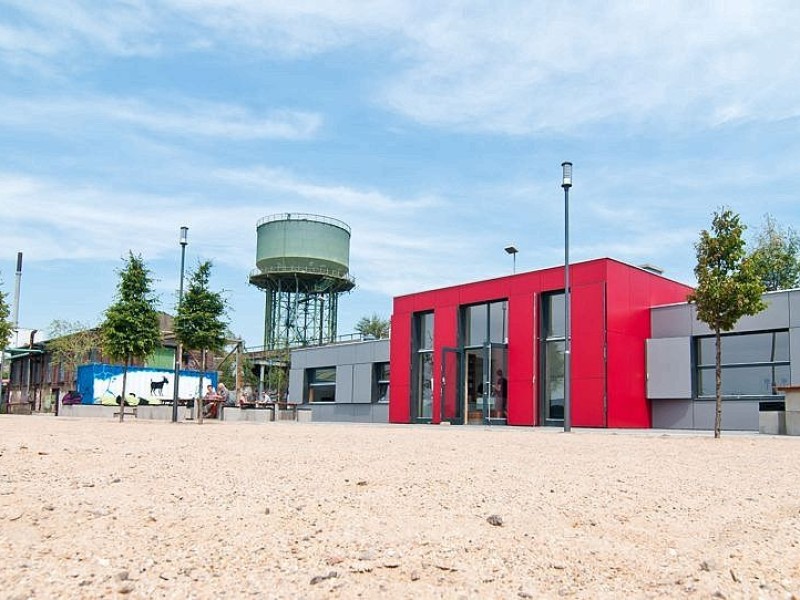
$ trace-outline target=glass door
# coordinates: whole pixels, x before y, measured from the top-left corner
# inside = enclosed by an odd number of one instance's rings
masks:
[[[486,378],[485,357],[484,348],[472,348],[464,350],[464,360],[465,372],[463,388],[467,407],[467,423],[472,424],[484,424],[488,418],[488,410],[487,406],[488,398]]]
[[[442,352],[441,373],[441,421],[453,424],[464,424],[464,404],[462,388],[459,384],[461,380],[462,361],[463,353],[455,348],[443,348]]]
[[[487,374],[488,385],[484,388],[489,390],[486,408],[488,417],[491,421],[500,422],[506,422],[508,402],[507,355],[508,351],[505,344],[492,343],[485,346],[484,350],[486,363],[489,367]]]

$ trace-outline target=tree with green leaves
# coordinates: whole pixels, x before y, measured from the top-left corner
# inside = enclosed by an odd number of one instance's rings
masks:
[[[6,294],[2,292],[1,288],[3,283],[2,278],[0,278],[0,412],[4,411],[4,391],[2,387],[2,371],[4,367],[3,363],[4,353],[5,349],[9,342],[15,326],[8,320],[10,313],[10,308],[6,299]]]
[[[73,322],[62,320],[54,320],[47,329],[50,337],[47,343],[47,348],[51,355],[51,365],[60,364],[65,370],[65,380],[69,377],[69,383],[75,383],[77,367],[90,361],[92,357],[92,352],[101,346],[101,335],[99,329],[77,321]]]
[[[732,330],[741,317],[756,314],[765,308],[762,298],[765,288],[755,270],[751,257],[747,255],[743,235],[746,226],[741,223],[739,215],[723,206],[714,215],[711,232],[703,230],[696,245],[697,264],[694,270],[698,283],[697,288],[689,295],[688,300],[696,305],[697,318],[708,325],[715,335],[716,363],[716,406],[714,432],[715,439],[720,437],[722,409],[721,376],[721,332]]]
[[[5,349],[10,340],[12,334],[14,330],[14,325],[8,320],[10,315],[10,308],[7,302],[7,294],[0,290],[0,350]],[[2,279],[0,276],[0,287],[3,283]]]
[[[143,360],[154,352],[161,342],[161,335],[155,297],[152,290],[152,278],[140,255],[129,252],[124,268],[119,271],[119,280],[115,302],[105,310],[105,319],[100,328],[103,352],[112,360],[122,362],[124,366],[122,392],[120,404],[119,421],[123,422],[126,394],[127,372],[132,360]]]
[[[796,288],[800,285],[800,236],[790,227],[782,227],[771,215],[766,215],[752,247],[751,258],[756,273],[763,283],[767,291]]]
[[[198,264],[197,268],[190,273],[188,288],[177,308],[174,323],[176,337],[186,348],[201,351],[201,373],[197,403],[198,411],[198,424],[203,422],[203,375],[206,369],[207,352],[217,352],[223,349],[227,338],[226,303],[221,292],[214,292],[209,289],[209,284],[212,265],[210,260]]]
[[[370,316],[362,317],[355,326],[355,330],[364,337],[372,337],[376,339],[380,339],[388,337],[390,329],[390,320],[381,318],[378,314],[374,313]]]

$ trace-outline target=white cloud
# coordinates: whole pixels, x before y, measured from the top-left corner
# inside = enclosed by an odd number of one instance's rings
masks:
[[[425,124],[468,131],[482,131],[524,135],[542,131],[573,132],[603,120],[636,125],[640,123],[710,127],[743,120],[784,118],[800,115],[800,104],[794,91],[800,87],[800,36],[800,4],[787,0],[766,3],[746,0],[707,4],[685,0],[667,3],[513,2],[490,5],[483,2],[422,3],[405,0],[288,2],[277,0],[138,0],[106,5],[78,0],[50,3],[15,0],[11,3],[26,19],[25,24],[0,30],[0,44],[8,61],[19,54],[37,54],[60,61],[87,47],[110,56],[172,52],[256,50],[266,56],[290,59],[322,53],[347,46],[388,49],[394,59],[372,89],[375,99],[390,109]]]
[[[153,132],[185,136],[215,137],[233,140],[278,139],[300,140],[312,138],[319,130],[322,120],[318,114],[302,111],[272,110],[259,114],[237,105],[205,102],[173,98],[159,103],[126,98],[92,96],[88,97],[33,99],[18,99],[0,96],[0,124],[29,129],[42,129],[50,132],[83,129],[88,125],[96,126],[97,122],[111,122]]]

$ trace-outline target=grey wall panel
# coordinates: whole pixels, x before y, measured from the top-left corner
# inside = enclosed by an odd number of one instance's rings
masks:
[[[794,290],[789,292],[788,291],[789,299],[789,327],[800,327],[800,290]]]
[[[301,403],[305,401],[303,393],[305,383],[304,378],[305,374],[305,370],[292,368],[289,373],[289,397],[291,402],[296,403]]]
[[[312,410],[312,421],[319,422],[352,422],[375,423],[388,423],[388,405],[368,405],[346,404],[316,404],[310,406]]]
[[[336,369],[336,403],[352,403],[353,399],[353,365],[339,365]]]
[[[374,345],[371,341],[354,345],[354,363],[369,363],[374,362]]]
[[[789,292],[776,292],[764,295],[764,300],[767,305],[766,309],[756,315],[742,317],[737,323],[733,332],[749,332],[776,329],[785,329],[789,323]],[[697,320],[695,307],[691,305],[692,321],[693,327],[692,334],[698,336],[712,335],[713,333],[705,324]]]
[[[309,355],[307,351],[303,350],[295,350],[291,352],[290,360],[292,369],[305,369],[307,366],[308,357]]]
[[[353,397],[352,401],[355,403],[371,403],[374,394],[373,385],[374,378],[373,375],[373,363],[357,364],[353,366]]]
[[[692,324],[691,320],[693,316],[687,304],[680,304],[654,308],[651,311],[651,329],[653,338],[675,337],[690,336],[692,331]]]
[[[373,404],[372,407],[372,419],[371,419],[373,423],[389,423],[389,403],[381,403],[379,404]]]
[[[759,401],[723,401],[722,412],[722,431],[758,431],[759,418],[758,420]],[[695,429],[708,430],[713,430],[715,415],[715,401],[698,401],[693,403],[694,407],[694,417]]]
[[[790,344],[790,359],[791,363],[790,368],[790,380],[792,385],[800,385],[800,327],[796,327],[789,330]]]
[[[374,343],[374,358],[375,362],[388,362],[390,354],[390,340],[381,340]]]
[[[646,343],[647,385],[647,398],[652,399],[690,399],[692,395],[691,338],[687,337],[675,337],[671,338],[648,339]]]
[[[652,426],[657,429],[661,428],[668,429],[694,429],[693,412],[693,402],[689,400],[672,399],[674,400],[655,400],[651,402],[652,414]]]

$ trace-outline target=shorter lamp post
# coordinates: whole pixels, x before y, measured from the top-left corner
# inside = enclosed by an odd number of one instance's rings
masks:
[[[571,403],[570,390],[571,368],[571,342],[570,287],[569,240],[569,191],[572,186],[572,162],[562,162],[562,186],[565,197],[565,333],[564,382],[564,432],[571,432]]]
[[[516,262],[516,254],[518,253],[518,249],[513,245],[509,245],[504,248],[505,252],[511,255],[513,260],[512,265],[512,273],[515,273],[516,267],[515,268]]]
[[[177,343],[174,376],[172,422],[177,422],[178,416],[179,386],[180,371],[182,360],[182,343]],[[178,306],[180,308],[182,301],[184,281],[185,253],[186,246],[188,243],[188,227],[182,226],[180,230],[181,259],[179,287]]]

